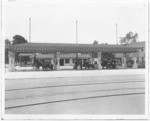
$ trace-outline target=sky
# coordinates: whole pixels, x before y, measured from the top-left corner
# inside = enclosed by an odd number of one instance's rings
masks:
[[[95,39],[100,43],[116,44],[116,25],[117,23],[118,42],[120,37],[124,37],[128,32],[132,31],[134,34],[138,32],[139,37],[138,41],[146,41],[147,37],[146,35],[147,31],[147,6],[145,3],[137,2],[138,3],[132,2],[102,2],[99,0],[29,0],[4,0],[3,5],[3,15],[4,23],[3,21],[4,31],[4,39],[12,40],[14,35],[20,35],[24,37],[29,41],[29,18],[31,18],[31,42],[46,43],[76,43],[76,21],[78,21],[78,43],[86,43],[91,44]]]

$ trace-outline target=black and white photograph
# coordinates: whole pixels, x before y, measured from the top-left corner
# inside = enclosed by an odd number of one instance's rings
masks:
[[[142,119],[149,119],[149,44],[149,14],[150,6],[148,2],[122,1],[106,2],[99,0],[2,0],[1,4],[2,28],[2,36],[1,45],[2,59],[1,63],[2,73],[2,91],[2,119],[87,119]]]

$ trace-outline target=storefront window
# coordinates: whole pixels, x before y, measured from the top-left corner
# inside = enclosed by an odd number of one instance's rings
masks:
[[[76,61],[76,59],[73,59],[73,63],[77,62]]]
[[[65,63],[69,63],[69,59],[65,59]]]
[[[123,64],[122,63],[122,59],[120,58],[116,58],[115,61],[116,59],[116,64],[119,65]]]

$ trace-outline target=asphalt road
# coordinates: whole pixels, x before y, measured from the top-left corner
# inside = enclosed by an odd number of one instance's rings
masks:
[[[137,75],[116,75],[106,76],[84,77],[74,77],[52,78],[30,79],[13,79],[5,80],[5,110],[6,114],[144,114],[145,109],[144,104],[145,106],[145,80],[143,74],[139,74]]]

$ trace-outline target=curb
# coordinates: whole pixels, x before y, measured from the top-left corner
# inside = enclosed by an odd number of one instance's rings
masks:
[[[123,70],[123,69],[121,70],[84,70],[68,71],[49,71],[45,72],[41,71],[31,72],[7,72],[5,73],[5,77],[6,81],[8,79],[28,79],[32,78],[36,79],[41,78],[54,78],[52,77],[56,78],[69,77],[84,77],[99,76],[120,75],[130,75],[145,74],[146,70],[144,69],[129,69]]]

